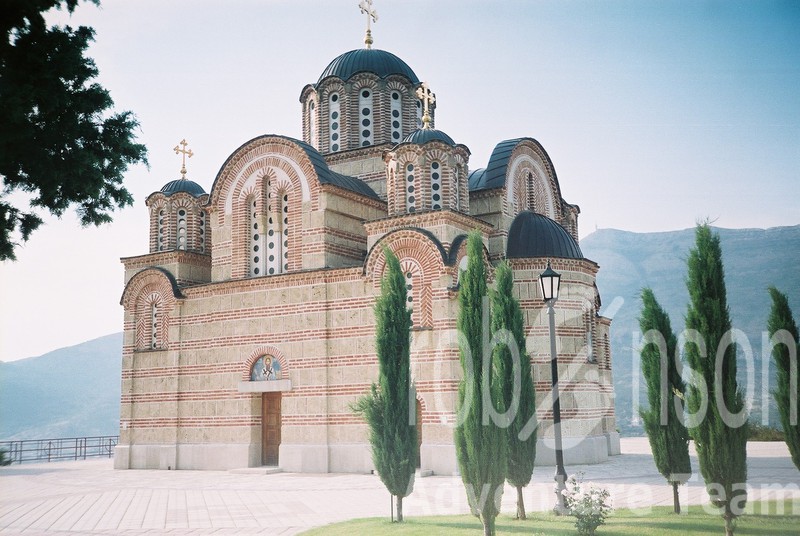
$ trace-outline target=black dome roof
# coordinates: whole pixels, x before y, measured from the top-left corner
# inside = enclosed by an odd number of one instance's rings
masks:
[[[186,179],[180,179],[171,181],[162,187],[161,192],[167,196],[181,192],[189,193],[191,195],[195,197],[199,197],[206,194],[203,188],[198,184],[193,181]]]
[[[583,255],[575,239],[558,223],[543,215],[528,211],[522,211],[514,220],[509,230],[506,257],[512,258],[558,257],[563,258],[582,259]]]
[[[330,62],[319,78],[317,84],[321,83],[324,79],[334,76],[346,81],[357,73],[366,72],[375,74],[381,78],[385,78],[391,75],[402,75],[409,79],[415,85],[419,83],[419,79],[410,67],[402,60],[393,54],[382,50],[374,49],[357,49],[342,54]]]
[[[403,143],[408,143],[423,144],[435,140],[444,142],[452,146],[456,145],[452,138],[442,131],[434,129],[417,129],[404,138]]]

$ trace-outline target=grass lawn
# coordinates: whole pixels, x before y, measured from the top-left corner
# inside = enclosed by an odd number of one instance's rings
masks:
[[[706,513],[700,506],[690,506],[688,514],[674,515],[671,507],[654,507],[649,513],[639,510],[615,510],[603,526],[598,529],[598,536],[647,535],[685,536],[692,535],[724,535],[723,521],[719,515]],[[411,517],[401,524],[391,523],[388,519],[380,518],[359,519],[329,525],[301,533],[307,536],[351,536],[365,534],[372,536],[389,535],[473,535],[481,533],[481,525],[477,517],[463,516]],[[737,522],[736,535],[758,535],[767,536],[800,535],[800,501],[785,501],[783,512],[796,515],[779,515],[776,501],[757,502],[752,505],[753,514],[742,516]],[[549,513],[535,512],[529,514],[526,521],[513,520],[509,515],[501,514],[497,520],[497,534],[575,535],[574,517],[557,517]]]

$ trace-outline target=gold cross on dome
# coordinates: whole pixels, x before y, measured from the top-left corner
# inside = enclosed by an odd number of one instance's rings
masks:
[[[185,165],[186,159],[187,157],[191,158],[194,154],[191,149],[186,149],[188,144],[184,138],[179,144],[175,146],[174,150],[176,154],[182,153],[182,167],[181,169],[182,179],[184,179],[187,172]]]
[[[370,49],[373,42],[371,34],[370,23],[378,21],[378,15],[376,11],[372,6],[373,0],[360,0],[359,6],[361,13],[367,15],[367,26],[365,40],[366,49]]]
[[[430,89],[426,82],[422,82],[420,86],[417,89],[416,94],[423,104],[423,115],[422,119],[423,123],[423,129],[427,129],[430,128],[431,117],[429,111],[430,111],[430,107],[435,101],[435,94]]]

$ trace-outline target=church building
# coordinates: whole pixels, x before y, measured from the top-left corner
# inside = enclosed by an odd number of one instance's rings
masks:
[[[415,386],[420,470],[446,475],[458,472],[453,438],[458,383],[461,377],[456,327],[460,273],[465,267],[466,235],[475,229],[482,235],[490,287],[494,265],[506,258],[513,269],[515,294],[522,307],[538,407],[538,464],[554,464],[548,315],[538,281],[548,262],[562,275],[560,297],[555,305],[562,431],[566,463],[596,463],[620,452],[615,423],[609,339],[610,320],[599,315],[600,299],[595,282],[599,266],[583,256],[578,243],[578,206],[563,200],[554,165],[543,146],[530,136],[503,140],[495,145],[488,162],[472,165],[469,148],[436,127],[436,101],[432,92],[405,61],[387,51],[375,49],[368,30],[365,48],[340,54],[299,94],[303,139],[268,133],[246,141],[225,160],[208,189],[186,178],[186,171],[146,199],[149,216],[149,253],[121,259],[125,269],[121,420],[114,467],[137,469],[228,469],[266,465],[292,472],[370,472],[372,465],[367,425],[350,407],[377,379],[374,308],[385,266],[384,250],[391,250],[399,259],[407,281],[412,319],[411,368]],[[184,140],[175,150],[191,155]]]

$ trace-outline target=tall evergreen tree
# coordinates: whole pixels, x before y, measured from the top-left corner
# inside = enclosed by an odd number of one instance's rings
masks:
[[[674,513],[680,513],[680,504],[678,486],[686,482],[692,473],[688,447],[689,435],[675,404],[684,397],[685,385],[681,377],[675,358],[676,354],[677,340],[672,330],[669,317],[659,304],[651,288],[644,288],[641,294],[643,306],[639,321],[640,330],[646,337],[645,343],[641,350],[641,364],[648,391],[649,409],[640,411],[657,469],[673,487]],[[648,334],[656,333],[655,338],[651,338]]]
[[[703,353],[696,343],[688,343],[685,351],[688,363],[706,385],[707,394],[694,382],[690,382],[687,389],[689,413],[698,417],[689,423],[689,432],[695,443],[701,472],[713,504],[721,510],[727,535],[733,535],[735,519],[744,508],[747,498],[745,487],[747,476],[746,457],[747,417],[744,413],[744,399],[737,383],[737,354],[735,344],[729,344],[731,324],[726,294],[720,239],[706,223],[696,228],[696,245],[689,253],[687,284],[690,300],[686,318],[686,330],[696,330],[705,347]],[[699,411],[705,401],[708,405],[703,415]]]
[[[495,290],[492,294],[491,313],[491,326],[493,337],[505,329],[511,340],[506,344],[495,344],[493,351],[496,359],[502,360],[504,376],[502,380],[504,403],[510,422],[505,430],[508,452],[506,480],[517,489],[517,519],[526,519],[526,514],[522,490],[531,480],[536,452],[537,430],[535,408],[535,394],[531,372],[530,358],[527,353],[525,340],[523,315],[518,302],[513,296],[513,273],[508,264],[504,262],[498,266],[495,275]]]
[[[471,232],[467,242],[468,266],[461,279],[459,294],[460,309],[457,322],[460,339],[460,358],[463,374],[458,390],[457,417],[458,421],[454,434],[458,464],[471,509],[481,519],[485,536],[492,536],[495,532],[495,521],[500,508],[506,469],[506,448],[505,431],[490,418],[490,403],[498,412],[503,412],[502,373],[502,360],[493,358],[488,347],[483,344],[489,334],[483,331],[483,311],[488,305],[486,274],[481,236],[476,232]]]
[[[798,423],[798,398],[800,391],[800,366],[798,359],[800,352],[800,343],[798,343],[798,328],[795,322],[789,305],[787,296],[779,291],[774,287],[770,287],[769,292],[772,299],[772,306],[768,322],[768,331],[771,338],[781,330],[786,330],[790,339],[784,344],[777,344],[772,350],[772,355],[777,371],[777,386],[773,392],[778,408],[785,439],[795,466],[800,470],[800,427]],[[795,352],[792,357],[791,348],[787,344],[794,345]],[[793,403],[795,408],[793,416],[792,407]]]
[[[380,478],[392,496],[396,497],[397,519],[403,521],[402,499],[412,493],[416,465],[417,433],[415,424],[410,417],[416,413],[414,388],[410,376],[410,344],[411,312],[407,307],[407,292],[406,283],[398,259],[389,249],[384,251],[387,266],[381,285],[381,294],[375,306],[376,328],[376,351],[379,363],[379,376],[378,385],[372,384],[370,393],[359,399],[353,406],[354,411],[363,415],[369,426],[373,461]]]

